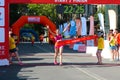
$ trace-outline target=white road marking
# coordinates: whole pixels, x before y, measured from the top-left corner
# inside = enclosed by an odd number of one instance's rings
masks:
[[[92,72],[91,72],[86,69],[80,68],[74,65],[71,65],[71,66],[80,71],[93,78],[97,80],[108,80],[104,78]],[[69,62],[67,61],[72,62],[70,60],[64,59],[62,60]]]
[[[86,69],[78,68],[77,66],[73,65],[72,65],[74,68],[84,73],[93,78],[97,80],[108,80],[94,73],[89,71]]]
[[[74,65],[72,65],[74,68],[80,71],[93,78],[97,80],[108,80],[94,73],[87,70],[88,69],[83,69],[78,67]],[[40,47],[35,45],[37,47],[41,49],[46,52],[47,52],[46,49],[44,49]],[[65,61],[69,61],[71,60],[63,59]],[[52,54],[52,53],[51,52],[51,54]]]

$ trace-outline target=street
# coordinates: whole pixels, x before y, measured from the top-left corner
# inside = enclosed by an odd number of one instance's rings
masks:
[[[83,53],[79,53],[76,51],[74,51],[67,46],[64,47],[63,56],[63,64],[62,66],[56,65],[53,64],[54,48],[54,46],[46,43],[43,43],[42,45],[39,43],[35,43],[33,47],[30,43],[21,43],[17,46],[19,47],[19,52],[22,62],[23,60],[24,65],[21,66],[17,64],[17,62],[14,58],[13,61],[14,64],[13,64],[9,66],[1,66],[0,69],[0,80],[119,80],[120,76],[119,77],[120,69],[120,61],[111,61],[108,59],[103,59],[103,65],[98,65],[96,64],[97,60],[95,56],[91,56],[90,54]],[[59,63],[59,58],[58,61]]]

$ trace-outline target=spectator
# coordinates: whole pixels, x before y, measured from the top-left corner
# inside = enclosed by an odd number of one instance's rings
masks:
[[[31,38],[31,42],[33,47],[35,41],[35,37],[32,35]]]
[[[20,65],[22,65],[22,62],[19,57],[18,52],[18,47],[17,49],[15,41],[14,37],[15,39],[15,34],[11,33],[9,33],[9,47],[10,59],[9,58],[11,64],[12,62],[12,57],[15,57],[17,58],[19,66]],[[13,55],[14,55],[15,56],[13,56]]]
[[[115,40],[117,52],[118,59],[116,60],[119,60],[119,56],[120,44],[120,34],[118,29],[115,29],[114,36],[115,36]]]
[[[101,54],[103,49],[104,49],[104,36],[103,32],[99,32],[98,35],[98,41],[97,45],[98,43],[98,48],[96,54],[98,60],[97,64],[102,64],[102,58]]]
[[[107,35],[107,39],[109,42],[111,34],[113,34],[113,29],[110,29],[108,34]]]
[[[42,45],[44,37],[44,35],[42,33],[39,37],[39,38],[41,45]]]
[[[109,42],[112,55],[112,61],[116,60],[117,54],[116,47],[114,34],[110,34],[110,38]]]

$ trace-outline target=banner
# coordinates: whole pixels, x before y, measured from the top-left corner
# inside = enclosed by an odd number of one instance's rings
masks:
[[[90,16],[90,28],[89,35],[94,35],[94,17],[92,16]]]
[[[0,26],[5,26],[5,9],[2,7],[0,7]]]
[[[104,22],[104,17],[102,13],[98,13],[98,17],[100,22],[100,30],[102,30],[105,34]]]
[[[80,36],[81,34],[81,30],[82,24],[80,19],[76,19],[75,22],[76,22],[76,26],[77,36]]]
[[[71,20],[70,23],[71,24],[70,29],[70,35],[71,37],[76,36],[76,22],[73,20]]]
[[[94,46],[94,40],[87,40],[87,46]]]
[[[0,28],[0,43],[6,42],[5,41],[5,32],[4,28]]]
[[[5,0],[0,0],[0,6],[4,6],[5,4]]]
[[[81,44],[80,46],[79,44],[78,51],[79,52],[86,53],[86,45],[85,44]]]
[[[117,26],[116,25],[117,21],[115,20],[117,19],[116,16],[116,12],[113,10],[108,10],[109,20],[110,29],[111,29],[115,30]]]
[[[87,35],[87,22],[85,17],[81,17],[82,26],[81,33],[82,37],[83,36]]]
[[[40,17],[28,17],[28,22],[40,22]]]

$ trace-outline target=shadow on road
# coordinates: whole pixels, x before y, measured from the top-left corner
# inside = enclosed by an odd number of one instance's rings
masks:
[[[48,62],[33,63],[35,62],[31,63],[23,63],[25,64],[21,66],[16,63],[17,64],[13,64],[9,66],[6,66],[0,67],[0,80],[35,80],[39,78],[35,77],[33,78],[30,76],[28,76],[21,74],[24,73],[25,74],[30,73],[28,74],[33,73],[31,75],[34,73],[35,73],[34,70],[36,66],[39,67],[47,66],[50,67],[48,66],[57,67],[55,66],[61,67],[66,69],[69,68],[76,68],[74,67],[83,68],[92,68],[99,67],[97,68],[102,67],[109,67],[120,66],[120,64],[105,63],[102,65],[98,65],[95,63],[89,63],[91,62],[85,63],[73,63],[71,62],[65,63],[64,62],[62,66],[56,65],[52,64],[54,63]],[[26,61],[31,59],[29,59],[29,58],[27,59],[22,59]],[[30,60],[39,60],[34,58],[32,59]],[[31,70],[29,70],[30,67]]]
[[[45,55],[43,55],[45,57],[40,58],[42,57],[38,57],[41,56],[42,55],[37,56],[37,57],[33,55],[35,55],[37,52],[37,54],[40,53],[47,53],[54,52],[54,47],[55,46],[46,44],[40,45],[41,44],[36,44],[33,46],[30,44],[20,44],[18,45],[19,49],[19,54],[25,57],[21,57],[21,59],[24,63],[25,64],[21,66],[16,63],[12,64],[9,66],[1,66],[0,69],[0,80],[35,80],[40,79],[36,77],[32,77],[28,75],[28,76],[22,74],[22,73],[26,74],[28,73],[32,75],[34,72],[35,67],[41,67],[45,66],[50,67],[48,66],[53,67],[60,66],[58,65],[54,65],[52,61],[51,63],[48,59],[54,59],[52,58],[54,57],[50,58]],[[114,63],[104,63],[101,65],[97,65],[96,63],[92,62],[86,62],[82,61],[84,62],[64,62],[62,66],[59,67],[66,68],[75,68],[73,67],[82,68],[92,68],[99,67],[97,68],[101,67],[99,68],[104,67],[109,67],[120,66],[119,62],[118,64]],[[64,50],[64,54],[65,52],[68,53],[73,53],[77,51],[74,51],[68,48],[70,47],[66,46],[65,46]],[[30,56],[28,58],[27,55],[32,55],[35,57]],[[43,61],[47,59],[49,61],[45,62],[47,61]],[[53,56],[52,54],[51,56]]]
[[[39,43],[35,43],[32,47],[31,43],[20,43],[19,45],[18,43],[19,53],[20,55],[24,55],[25,53],[25,55],[29,54],[42,53],[54,53],[54,45],[46,43],[43,43],[42,45]],[[69,46],[64,46],[63,53],[72,53],[70,54],[75,53],[79,53],[79,52],[69,48]]]

